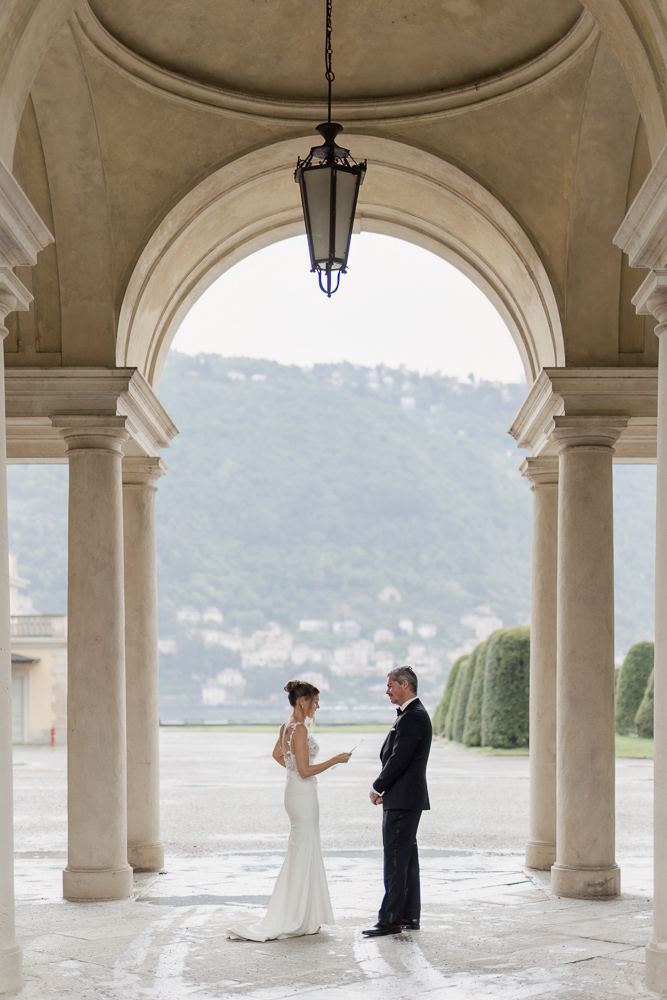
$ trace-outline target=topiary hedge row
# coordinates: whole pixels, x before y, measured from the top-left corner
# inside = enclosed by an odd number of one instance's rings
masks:
[[[636,715],[635,720],[636,732],[639,737],[649,738],[653,738],[654,734],[654,674],[652,670],[649,678],[643,698]]]
[[[481,746],[482,712],[486,652],[488,644],[488,640],[476,647],[471,655],[472,667],[472,677],[466,711],[465,723],[461,742],[468,746]]]
[[[644,698],[653,669],[654,655],[654,643],[647,641],[642,641],[632,646],[628,652],[618,675],[616,687],[616,732],[620,735],[637,733],[636,719]]]
[[[438,735],[470,746],[519,747],[528,746],[528,718],[530,634],[527,625],[516,628],[501,629],[475,648],[471,654],[459,658],[452,667],[439,705],[434,716],[434,732]]]
[[[445,736],[446,726],[446,722],[458,674],[462,661],[466,659],[466,656],[461,656],[451,667],[443,693],[442,697],[434,715],[432,722],[434,734],[438,736]]]
[[[529,745],[529,687],[530,631],[527,626],[499,630],[469,653],[461,657],[453,664],[440,702],[433,718],[434,734],[468,746],[488,746],[502,748],[517,748]],[[616,731],[620,734],[632,734],[653,738],[653,672],[654,644],[645,640],[631,647],[622,666],[615,671],[616,706]]]

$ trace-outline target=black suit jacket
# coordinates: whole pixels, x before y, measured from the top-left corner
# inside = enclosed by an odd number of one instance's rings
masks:
[[[430,716],[418,698],[410,704],[397,718],[381,749],[382,771],[372,786],[383,798],[383,809],[430,810],[426,776],[426,769],[432,741],[432,729]]]

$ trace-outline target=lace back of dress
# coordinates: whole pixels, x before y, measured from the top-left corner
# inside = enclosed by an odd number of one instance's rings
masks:
[[[283,736],[284,743],[283,752],[288,780],[294,775],[299,776],[298,768],[295,755],[292,748],[292,744],[293,736],[297,726],[302,725],[306,728],[304,723],[300,722],[287,723]],[[308,733],[307,739],[309,762],[312,765],[319,752],[319,746],[313,737]]]
[[[283,749],[286,768],[289,778],[294,771],[298,773],[298,769],[295,756],[292,749],[292,741],[295,729],[300,723],[290,723],[286,727],[284,737],[286,737],[286,743]]]

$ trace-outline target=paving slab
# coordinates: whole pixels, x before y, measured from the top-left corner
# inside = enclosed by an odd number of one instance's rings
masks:
[[[234,998],[321,1000],[527,1000],[531,998],[591,1000],[652,997],[643,984],[644,947],[651,930],[651,882],[650,831],[652,761],[619,762],[619,859],[624,873],[621,898],[598,903],[552,897],[548,874],[524,870],[522,851],[527,823],[527,759],[490,757],[436,743],[430,783],[435,809],[425,816],[420,833],[423,898],[422,930],[382,939],[364,939],[360,930],[374,922],[381,895],[380,813],[366,800],[382,735],[369,733],[353,769],[340,768],[320,782],[324,857],[337,924],[311,937],[263,943],[230,941],[224,929],[236,913],[261,913],[268,901],[286,846],[287,825],[282,805],[282,775],[270,759],[271,735],[169,732],[162,734],[163,813],[166,847],[165,873],[136,874],[134,899],[112,903],[74,904],[62,900],[62,870],[66,859],[65,749],[17,747],[16,789],[18,802],[16,870],[18,932],[24,951],[25,981],[22,1000],[226,1000]],[[333,733],[318,737],[327,756],[345,748],[349,735]]]

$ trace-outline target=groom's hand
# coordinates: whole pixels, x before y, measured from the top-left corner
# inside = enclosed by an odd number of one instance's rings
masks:
[[[380,796],[376,791],[372,791],[368,794],[373,805],[381,805],[383,802],[382,796]]]

